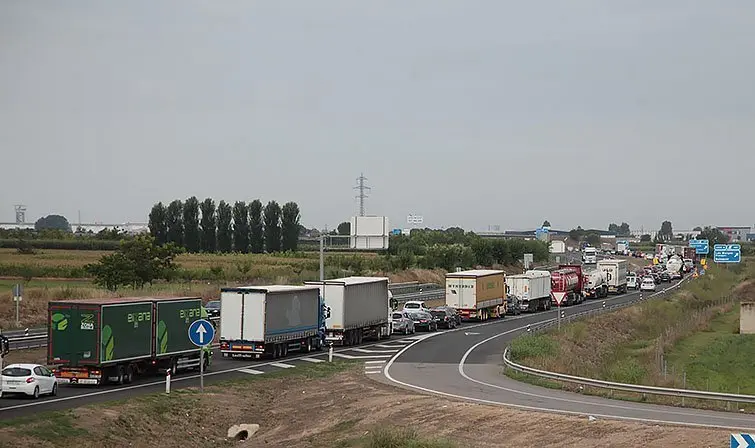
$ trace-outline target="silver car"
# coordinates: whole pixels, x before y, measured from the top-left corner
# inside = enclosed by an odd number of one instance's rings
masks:
[[[415,334],[415,329],[414,322],[409,316],[407,312],[393,312],[391,316],[392,320],[393,333],[401,333],[405,335],[411,334]]]

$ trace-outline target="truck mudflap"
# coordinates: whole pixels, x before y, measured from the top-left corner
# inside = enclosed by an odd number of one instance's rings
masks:
[[[104,380],[103,372],[99,369],[78,368],[65,367],[53,369],[53,372],[56,377],[56,382],[60,384],[69,384],[74,385],[78,384],[87,385],[100,385]]]

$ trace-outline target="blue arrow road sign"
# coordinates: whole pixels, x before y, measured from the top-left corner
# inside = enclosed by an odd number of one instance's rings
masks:
[[[738,433],[731,433],[730,442],[730,448],[755,448],[755,439],[752,434]]]
[[[709,240],[705,239],[703,240],[693,239],[689,241],[689,247],[692,247],[696,249],[696,254],[701,255],[705,255],[709,254]]]
[[[188,335],[191,342],[196,346],[203,347],[212,343],[215,335],[215,330],[212,324],[207,320],[201,319],[193,322],[188,329]]]
[[[714,247],[714,262],[719,263],[741,263],[741,246],[738,244],[716,244]]]

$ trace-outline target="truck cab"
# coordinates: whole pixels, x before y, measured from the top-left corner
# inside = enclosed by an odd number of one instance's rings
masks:
[[[593,247],[585,247],[583,251],[583,263],[586,264],[596,264],[597,262],[597,249]]]

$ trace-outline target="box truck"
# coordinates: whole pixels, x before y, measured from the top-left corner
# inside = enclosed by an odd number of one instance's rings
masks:
[[[271,286],[252,286],[221,288],[220,343],[220,351],[223,357],[260,358],[267,356],[277,358],[285,356],[292,350],[306,353],[322,349],[324,320],[326,313],[318,287],[310,286],[269,285]]]
[[[446,274],[446,305],[457,309],[463,319],[477,319],[481,321],[506,315],[506,284],[504,271],[498,270],[469,270]]]
[[[621,259],[605,259],[599,261],[597,268],[606,273],[606,281],[608,285],[608,289],[609,293],[620,294],[627,292],[627,270],[628,264],[627,260]]]
[[[174,373],[184,370],[200,368],[200,349],[192,344],[188,336],[189,326],[195,321],[206,316],[200,297],[180,297],[176,298],[128,298],[52,301],[48,305],[48,330],[47,363],[55,366],[54,370],[58,383],[98,385],[108,382],[120,384],[130,383],[137,375],[163,373],[169,368]],[[211,349],[205,348],[205,366],[209,368],[212,353]]]
[[[507,288],[507,293],[516,296],[519,300],[521,311],[535,312],[541,310],[549,310],[551,306],[551,276],[549,271],[529,270],[522,274],[505,276],[505,281]]]
[[[361,343],[365,339],[380,340],[391,336],[391,315],[390,296],[388,286],[389,279],[385,277],[353,277],[308,282],[304,283],[318,287],[324,300],[325,305],[330,311],[330,315],[325,324],[325,340],[336,345],[353,345]]]
[[[590,246],[583,248],[583,263],[586,264],[596,264],[597,262],[597,249],[594,247],[588,247]]]

